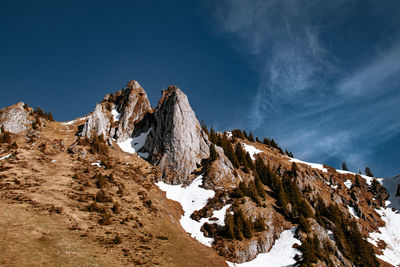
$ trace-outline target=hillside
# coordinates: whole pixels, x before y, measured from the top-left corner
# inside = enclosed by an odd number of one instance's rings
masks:
[[[335,169],[325,165],[304,162],[283,151],[273,139],[256,138],[242,130],[216,132],[200,124],[185,95],[179,88],[172,86],[165,90],[157,106],[151,107],[145,91],[137,81],[130,81],[125,89],[108,95],[87,116],[67,122],[55,122],[51,114],[20,103],[0,111],[1,140],[0,159],[0,235],[3,241],[0,259],[0,264],[7,266],[28,266],[34,258],[39,265],[114,266],[126,265],[139,266],[285,266],[297,264],[301,266],[400,266],[400,236],[397,230],[400,223],[398,186],[400,178],[375,178]]]

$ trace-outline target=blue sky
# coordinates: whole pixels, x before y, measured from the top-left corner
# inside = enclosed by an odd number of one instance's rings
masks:
[[[0,12],[0,108],[22,101],[52,112],[57,120],[68,120],[89,113],[105,94],[121,89],[130,79],[138,80],[147,92],[153,107],[157,104],[161,89],[175,83],[186,93],[198,117],[218,130],[241,128],[261,137],[273,137],[284,147],[292,151],[300,159],[324,163],[338,168],[343,160],[354,172],[368,165],[377,176],[392,176],[400,172],[400,4],[396,1],[323,1],[289,0],[263,1],[259,0],[139,1],[16,1],[3,2]]]

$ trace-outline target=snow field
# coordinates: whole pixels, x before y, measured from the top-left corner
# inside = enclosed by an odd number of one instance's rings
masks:
[[[291,158],[289,157],[290,160],[288,161],[292,162],[304,164],[308,165],[313,168],[316,169],[318,169],[326,173],[327,173],[327,169],[323,167],[323,165],[322,164],[312,163],[307,162],[299,160],[300,159]]]
[[[151,127],[147,132],[141,133],[138,137],[130,138],[122,142],[116,144],[123,150],[123,151],[128,153],[133,154],[137,153],[140,157],[145,158],[146,158],[150,155],[146,152],[147,153],[136,152],[139,150],[144,146],[147,137],[151,129]]]
[[[249,153],[252,160],[256,160],[255,159],[254,155],[259,153],[262,152],[262,151],[254,147],[255,146],[248,145],[244,143],[243,144],[244,150]]]
[[[207,222],[211,224],[216,223],[220,225],[224,225],[226,211],[231,205],[226,205],[220,210],[214,211],[212,217],[218,218],[218,221],[210,221],[209,218],[203,218],[198,222],[190,218],[191,215],[194,211],[202,209],[206,205],[209,198],[213,198],[216,193],[212,190],[208,190],[200,187],[202,184],[203,178],[200,174],[189,186],[185,187],[181,185],[170,185],[161,181],[155,184],[163,191],[166,192],[166,198],[176,201],[181,204],[184,213],[180,220],[183,229],[187,232],[194,238],[203,244],[210,247],[213,241],[213,238],[209,238],[204,236],[203,232],[200,230],[203,224]]]
[[[382,251],[384,255],[375,255],[379,258],[393,265],[398,266],[400,265],[400,248],[399,250],[400,242],[400,231],[399,233],[400,225],[400,215],[397,211],[393,211],[390,207],[390,201],[386,201],[386,208],[380,208],[377,212],[381,217],[381,219],[385,222],[385,226],[379,228],[377,232],[370,233],[370,236],[367,240],[373,245],[377,246],[379,240],[383,240],[387,244],[386,248]]]
[[[299,240],[294,237],[296,229],[296,227],[291,228],[291,229],[283,231],[280,236],[275,242],[275,243],[269,252],[265,253],[259,253],[255,259],[249,262],[238,264],[227,262],[229,266],[234,267],[281,267],[294,265],[297,262],[293,259],[297,253],[301,256],[301,252],[293,247],[294,244],[302,244]]]

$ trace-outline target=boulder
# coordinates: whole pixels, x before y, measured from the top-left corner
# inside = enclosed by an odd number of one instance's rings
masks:
[[[30,115],[28,110],[24,108],[24,102],[20,102],[12,106],[5,108],[0,111],[0,127],[3,127],[7,131],[11,133],[19,133],[24,131],[28,129],[33,123],[33,119]]]

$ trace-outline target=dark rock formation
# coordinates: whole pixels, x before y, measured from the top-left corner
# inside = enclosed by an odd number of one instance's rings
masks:
[[[382,186],[375,178],[372,182],[370,190],[374,197],[376,199],[380,206],[385,207],[385,201],[388,199],[389,195],[388,191],[386,190],[384,186]]]

